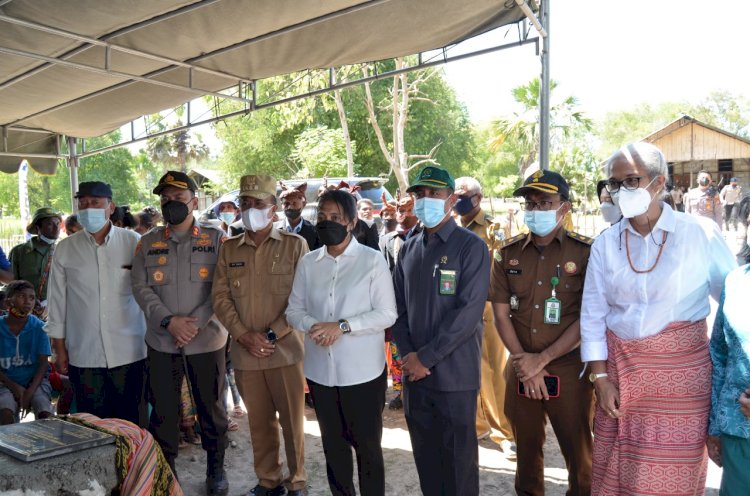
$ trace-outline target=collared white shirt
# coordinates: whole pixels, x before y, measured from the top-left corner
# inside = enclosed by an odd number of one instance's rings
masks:
[[[607,356],[606,330],[610,329],[619,337],[627,340],[644,338],[657,334],[671,323],[678,321],[700,321],[710,313],[708,295],[719,301],[726,275],[737,266],[735,258],[726,244],[716,223],[711,220],[673,211],[668,205],[662,203],[662,213],[651,233],[641,237],[626,218],[606,230],[594,241],[589,259],[584,288],[580,323],[582,344],[581,351],[583,362],[605,360]],[[628,261],[627,247],[634,267],[639,270],[647,270],[654,266],[665,231],[668,235],[661,257],[651,272],[638,274],[632,270]],[[626,229],[630,233],[626,248]]]
[[[329,255],[325,246],[304,256],[298,265],[286,312],[287,320],[291,326],[305,333],[305,350],[304,371],[307,378],[326,386],[347,386],[364,383],[377,378],[385,368],[384,329],[392,325],[397,319],[395,298],[391,275],[384,257],[379,252],[360,244],[352,237],[345,251],[335,259]],[[321,322],[337,322],[340,318],[349,321],[352,332],[343,335],[330,347],[317,346],[307,334],[314,323]]]
[[[65,338],[71,365],[84,368],[113,368],[146,358],[146,347],[144,338],[146,330],[145,318],[133,295],[131,285],[131,265],[140,236],[132,231],[112,226],[103,244],[98,246],[91,234],[83,230],[60,241],[55,251],[50,276],[48,293],[49,315],[45,330],[51,338]]]
[[[287,218],[286,218],[276,223],[274,227],[278,228],[290,233],[299,234],[303,225],[302,218],[296,226],[292,227]]]

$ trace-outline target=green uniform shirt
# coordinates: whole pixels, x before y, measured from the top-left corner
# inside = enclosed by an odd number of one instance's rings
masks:
[[[46,300],[48,280],[48,275],[40,291],[39,285],[48,262],[48,259],[52,252],[51,248],[52,246],[39,239],[38,236],[33,236],[30,240],[22,244],[15,246],[10,252],[9,257],[11,264],[11,269],[16,280],[25,280],[31,283],[34,287],[38,297],[42,301]]]

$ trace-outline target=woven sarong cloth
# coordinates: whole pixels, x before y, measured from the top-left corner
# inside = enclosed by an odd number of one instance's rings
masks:
[[[703,494],[707,470],[707,456],[705,446],[711,401],[711,379],[712,369],[708,346],[706,322],[674,322],[656,335],[637,340],[622,340],[611,331],[607,332],[608,355],[607,368],[609,379],[619,388],[621,419],[609,417],[600,407],[595,413],[592,483],[592,494],[596,496],[613,495],[647,495],[670,496]]]
[[[119,494],[123,496],[183,496],[183,492],[167,463],[157,443],[149,432],[128,421],[114,418],[101,419],[93,415],[84,412],[63,418],[70,421],[114,435],[116,439],[116,453],[115,462],[119,483]]]

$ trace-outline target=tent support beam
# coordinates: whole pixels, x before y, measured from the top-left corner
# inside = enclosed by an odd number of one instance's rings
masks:
[[[549,153],[550,137],[549,133],[550,121],[550,51],[549,20],[550,0],[542,0],[541,5],[541,17],[542,23],[547,34],[543,39],[542,45],[541,60],[540,111],[540,118],[539,165],[541,170],[549,170]]]
[[[312,97],[338,90],[392,77],[401,74],[433,67],[448,63],[508,49],[528,45],[536,45],[538,50],[539,40],[538,36],[519,41],[487,48],[450,57],[443,57],[426,63],[421,56],[422,63],[409,67],[375,74],[371,76],[350,81],[336,83],[320,89],[266,103],[258,104],[255,99],[258,84],[251,84],[253,95],[250,108],[232,112],[215,117],[194,122],[189,125],[181,126],[136,138],[131,131],[131,140],[94,150],[85,151],[78,156],[82,158],[92,156],[153,138],[178,132],[202,125],[214,123],[229,118],[244,115],[254,111],[269,108],[305,98]]]
[[[67,137],[68,147],[68,153],[67,162],[69,170],[70,178],[71,204],[74,215],[78,213],[77,201],[76,201],[75,196],[78,191],[78,177],[79,157],[76,152],[76,138],[72,137]]]

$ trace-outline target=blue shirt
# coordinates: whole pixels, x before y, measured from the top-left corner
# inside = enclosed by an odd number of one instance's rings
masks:
[[[10,330],[7,323],[7,316],[0,317],[0,369],[12,381],[24,387],[30,385],[38,366],[38,355],[51,355],[51,349],[49,339],[43,328],[44,322],[30,314],[28,320],[17,337]]]
[[[0,248],[0,270],[10,270],[11,266],[11,265],[6,255],[1,247]]]
[[[748,303],[747,297],[750,292],[750,265],[746,265],[732,271],[727,277],[715,321],[710,343],[710,349],[713,365],[712,404],[708,435],[716,436],[724,434],[750,439],[750,419],[740,412],[738,399],[743,391],[750,387],[750,313],[747,309]]]
[[[424,387],[439,391],[465,391],[479,388],[483,313],[488,294],[490,270],[490,261],[486,243],[471,231],[457,226],[455,220],[451,219],[436,232],[429,234],[424,230],[410,238],[401,249],[393,275],[398,317],[391,330],[402,357],[414,351],[421,362],[432,374],[417,382],[409,383],[409,387]]]

